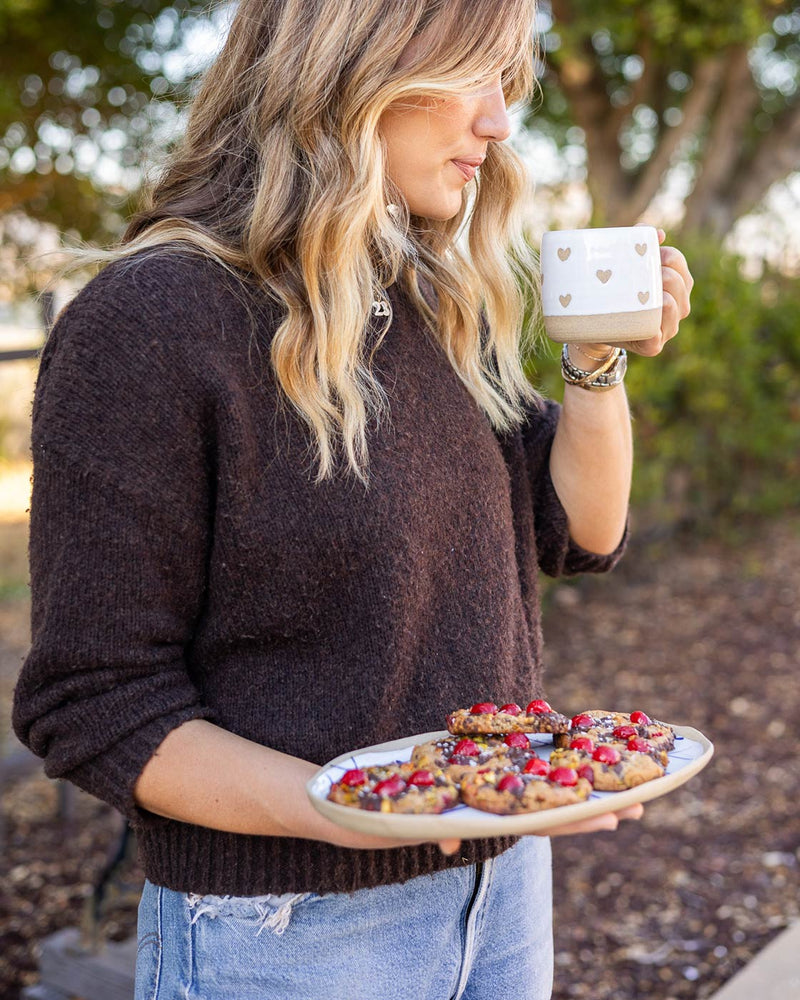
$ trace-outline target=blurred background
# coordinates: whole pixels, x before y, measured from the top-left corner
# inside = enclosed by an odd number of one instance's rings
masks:
[[[551,702],[568,714],[601,702],[701,728],[718,746],[713,765],[685,789],[653,805],[637,830],[557,843],[557,997],[707,998],[798,916],[799,772],[796,756],[800,646],[800,10],[796,2],[704,0],[542,0],[538,20],[541,92],[533,106],[516,110],[514,142],[528,163],[532,184],[528,227],[534,244],[546,228],[647,222],[667,229],[668,242],[685,250],[697,282],[690,317],[658,366],[632,358],[628,378],[637,449],[630,555],[609,579],[547,584],[545,630]],[[181,131],[196,80],[222,46],[233,4],[178,0],[0,0],[0,738],[1,814],[0,997],[15,998],[39,979],[39,945],[58,929],[83,923],[84,943],[123,940],[132,932],[140,874],[127,855],[116,867],[101,906],[92,892],[121,843],[119,821],[106,807],[45,781],[14,741],[8,721],[11,690],[28,642],[27,527],[30,404],[40,348],[53,317],[80,284],[56,280],[62,245],[111,244]],[[530,360],[531,375],[547,393],[560,394],[556,351],[544,344]]]

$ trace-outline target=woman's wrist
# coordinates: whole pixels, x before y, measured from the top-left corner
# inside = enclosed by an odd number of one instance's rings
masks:
[[[564,344],[561,357],[561,372],[566,384],[591,392],[606,392],[622,384],[627,368],[627,352],[621,347],[609,346],[606,355],[593,355],[589,347],[579,348],[575,351],[576,358],[571,357],[571,352],[576,345]],[[577,356],[582,353],[587,356],[589,367],[582,367],[588,363]]]
[[[568,343],[567,348],[570,362],[577,368],[588,371],[593,371],[599,368],[611,358],[615,350],[612,345],[600,343]]]

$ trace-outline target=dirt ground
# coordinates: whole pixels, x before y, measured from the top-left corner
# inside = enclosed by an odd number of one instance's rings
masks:
[[[646,549],[634,543],[626,560],[612,576],[554,585],[547,591],[545,625],[549,699],[567,715],[588,707],[642,709],[655,717],[701,729],[716,745],[716,754],[709,767],[680,790],[648,806],[643,820],[617,832],[555,841],[556,929],[556,1000],[673,1000],[708,997],[800,914],[800,772],[796,754],[800,693],[800,522],[789,521],[764,528],[745,540]],[[0,999],[15,1000],[22,985],[36,980],[36,942],[59,928],[76,923],[120,827],[109,809],[78,793],[71,818],[58,819],[58,787],[36,774],[9,784],[2,794],[5,842],[0,870]],[[8,699],[27,640],[28,601],[11,587],[0,600],[0,737],[8,735]],[[123,873],[124,884],[104,918],[103,932],[110,937],[123,938],[133,930],[138,870],[130,863]]]

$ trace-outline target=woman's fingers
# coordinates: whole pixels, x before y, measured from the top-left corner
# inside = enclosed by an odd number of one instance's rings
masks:
[[[633,805],[617,811],[616,814],[619,820],[639,820],[642,818],[644,811],[644,807],[642,803],[637,803]]]
[[[625,347],[628,352],[646,357],[655,357],[660,353],[666,341],[661,331],[657,336],[643,340],[630,342],[620,345]]]
[[[643,804],[639,803],[618,811],[602,814],[591,819],[575,823],[558,826],[542,831],[542,835],[551,836],[557,836],[583,834],[595,832],[616,830],[620,821],[625,820],[640,820],[644,811]]]
[[[574,823],[558,825],[536,833],[542,836],[559,836],[591,833],[595,832],[616,830],[620,821],[641,819],[644,809],[642,803],[638,803],[623,809],[599,815],[590,819]],[[461,841],[457,839],[446,839],[438,842],[441,851],[447,855],[452,855],[460,849]]]
[[[676,249],[671,247],[661,248],[662,260],[662,276],[664,291],[670,294],[678,308],[678,320],[686,318],[690,311],[690,294],[694,284],[694,280],[690,272],[684,255]]]
[[[678,333],[680,322],[690,314],[690,297],[694,282],[685,257],[678,249],[668,246],[662,246],[660,251],[662,267],[663,301],[660,332],[657,336],[625,345],[630,352],[651,358],[659,354],[666,343]],[[659,242],[664,240],[663,230],[659,230]]]
[[[554,827],[540,832],[540,835],[552,837],[582,834],[605,831],[612,831],[617,829],[618,821],[616,814],[608,813],[583,821]]]
[[[691,292],[694,285],[694,280],[684,254],[676,248],[671,246],[662,246],[660,250],[661,256],[662,268],[669,268],[680,276],[681,281],[685,284],[688,292]]]

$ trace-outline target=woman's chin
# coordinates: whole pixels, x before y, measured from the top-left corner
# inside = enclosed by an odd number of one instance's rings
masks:
[[[429,197],[417,200],[408,199],[410,213],[415,216],[435,221],[447,221],[458,215],[462,207],[462,190],[456,192],[443,191],[438,197]]]
[[[429,207],[426,211],[422,211],[418,213],[412,213],[431,220],[444,222],[453,219],[461,210],[461,201],[456,205],[446,205],[441,204]]]

